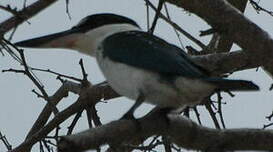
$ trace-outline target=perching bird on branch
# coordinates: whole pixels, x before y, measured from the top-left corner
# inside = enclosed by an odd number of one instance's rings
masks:
[[[233,91],[254,91],[259,90],[259,87],[250,81],[242,80],[232,80],[214,77],[210,77],[207,71],[194,63],[183,50],[169,43],[158,37],[143,31],[141,29],[136,22],[126,17],[113,14],[97,14],[88,16],[80,21],[77,25],[66,31],[19,42],[14,44],[21,47],[42,48],[63,48],[72,49],[91,56],[96,57],[99,66],[105,77],[112,88],[118,93],[129,98],[136,100],[135,104],[131,108],[124,116],[124,118],[134,118],[133,114],[136,108],[143,102],[148,102],[163,108],[182,108],[186,106],[193,105],[200,103],[202,99],[210,95],[216,90]]]

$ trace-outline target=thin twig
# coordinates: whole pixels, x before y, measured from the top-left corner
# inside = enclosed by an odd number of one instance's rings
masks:
[[[45,99],[45,97],[37,92],[34,88],[32,91],[35,95],[37,95],[38,98],[42,98]]]
[[[48,95],[44,88],[45,87],[41,85],[37,79],[33,76],[29,70],[24,54],[24,52],[25,51],[21,50],[18,49],[20,55],[23,62],[23,65],[25,69],[24,68],[25,72],[25,73],[32,81],[41,92],[43,95],[43,96],[48,103],[52,106],[52,110],[55,115],[59,112],[58,111],[57,107],[53,104],[52,104]]]
[[[43,141],[39,141],[39,144],[40,152],[44,152],[44,148],[42,142]]]
[[[249,1],[252,6],[256,11],[258,13],[258,15],[261,11],[266,13],[272,16],[273,16],[273,11],[270,11],[262,7],[256,2],[253,0],[249,0]]]
[[[11,41],[18,27],[16,27],[18,26],[14,27],[8,39],[10,41]]]
[[[87,76],[88,76],[86,72],[85,71],[84,64],[83,66],[83,61],[84,60],[80,59],[79,63],[81,67],[83,78],[83,80],[87,80]]]
[[[146,22],[147,27],[147,31],[149,31],[150,27],[150,13],[149,9],[150,11],[148,3],[145,1],[146,9],[146,20],[147,24]]]
[[[55,130],[55,134],[54,137],[56,144],[58,142],[59,138],[59,134],[61,127],[59,126],[57,126]]]
[[[8,142],[7,138],[3,135],[2,134],[0,130],[0,139],[4,144],[7,149],[8,150],[12,150],[12,145]]]
[[[49,152],[51,152],[51,148],[44,139],[43,141],[42,139],[42,142],[44,146],[47,150]]]
[[[71,21],[72,18],[69,10],[69,0],[67,0],[65,1],[66,5],[66,13]]]
[[[66,78],[80,82],[82,82],[82,80],[78,78],[66,75],[56,72],[53,71],[49,69],[44,70],[46,69],[34,68],[31,67],[31,70],[35,71],[46,72],[56,75],[59,77],[63,77]]]
[[[220,93],[221,92],[217,92],[218,104],[218,115],[219,113],[221,123],[223,128],[225,129],[226,128],[223,115],[222,110],[222,97]]]
[[[156,26],[157,22],[158,19],[160,14],[161,14],[161,10],[163,6],[165,0],[159,0],[158,7],[157,7],[155,16],[151,27],[149,31],[148,32],[152,34],[153,34]]]
[[[26,4],[27,2],[27,0],[24,0],[23,7],[24,10],[27,6]]]
[[[178,39],[182,49],[186,49],[185,48],[183,44],[180,36],[177,30],[172,26],[173,29]],[[169,14],[168,8],[166,3],[163,4],[164,6],[167,18],[171,21],[171,18]]]
[[[78,112],[75,116],[72,122],[68,128],[67,135],[68,135],[72,134],[73,130],[76,125],[76,124],[81,116],[83,111],[84,110],[82,110]]]
[[[27,64],[24,53],[25,52],[21,49],[19,49],[7,40],[6,41],[3,37],[2,41],[3,41],[14,48],[19,54],[20,56],[20,61],[23,63],[21,63],[24,68],[23,72],[20,70],[13,70],[13,72],[22,73],[26,75],[35,85],[40,91],[42,94],[44,98],[50,105],[54,114],[56,115],[58,112],[58,110],[56,106],[52,103],[51,102],[49,97],[43,86],[40,81],[36,76],[37,75],[33,74],[31,70]],[[8,70],[3,70],[3,72],[7,72],[8,71],[12,72],[12,69]]]
[[[1,45],[4,50],[6,50],[7,53],[16,61],[21,64],[22,64],[22,61],[20,57],[18,56],[20,55],[18,55],[12,50],[7,42],[8,41],[2,38],[1,41],[0,45]]]
[[[96,127],[99,126],[103,125],[102,124],[100,120],[100,118],[97,113],[97,111],[95,107],[95,105],[91,105],[90,107],[91,117]]]
[[[196,106],[194,107],[193,108],[194,112],[196,116],[197,120],[200,125],[202,125],[201,118],[200,117],[200,113],[198,111]]]
[[[268,116],[266,116],[266,120],[267,118],[270,122],[273,116],[273,110],[272,113]]]
[[[265,125],[264,124],[263,129],[269,128],[267,127],[273,126],[273,123],[270,123]]]
[[[216,117],[216,115],[211,106],[211,104],[212,103],[208,102],[204,104],[206,105],[205,106],[209,113],[213,121],[216,128],[219,129],[220,129],[220,126],[218,121]]]
[[[91,109],[90,108],[86,108],[87,121],[88,123],[89,128],[93,128],[92,122],[92,118],[91,114],[92,116]]]
[[[195,43],[201,48],[204,50],[207,49],[205,44],[204,44],[200,41],[195,38],[189,33],[184,30],[177,24],[169,20],[164,14],[160,13],[159,16],[161,18],[176,29],[189,39]],[[155,11],[158,9],[152,4],[152,3],[147,0],[145,0],[150,7]]]

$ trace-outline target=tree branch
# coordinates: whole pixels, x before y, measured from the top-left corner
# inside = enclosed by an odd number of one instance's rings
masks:
[[[267,32],[266,32],[254,23],[248,19],[236,9],[230,5],[230,4],[223,0],[184,0],[180,1],[176,0],[166,0],[169,2],[177,6],[185,9],[197,15],[203,19],[208,23],[215,29],[221,33],[223,33],[231,39],[236,43],[251,56],[255,56],[255,60],[259,62],[263,61],[263,65],[266,70],[272,74],[273,74],[273,63],[272,59],[273,55],[273,41]]]
[[[145,138],[154,135],[164,135],[170,137],[171,141],[180,146],[189,149],[212,151],[227,150],[273,150],[272,140],[273,141],[273,130],[249,129],[234,129],[218,130],[200,126],[190,120],[178,115],[169,114],[168,121],[158,113],[152,113],[139,120],[142,129],[140,130],[134,125],[133,121],[125,120],[114,121],[108,124],[70,136],[62,137],[62,139],[58,145],[60,152],[64,151],[69,152],[77,152],[89,149],[95,149],[101,145],[108,144],[113,142],[118,143],[128,140],[132,140],[132,138]]]
[[[90,105],[94,105],[102,99],[106,99],[105,100],[114,98],[120,96],[115,92],[107,85],[103,84],[98,84],[100,85],[95,85],[85,89],[81,91],[80,96],[77,100],[76,102],[75,102],[66,109],[60,112],[50,121],[44,126],[44,125],[45,124],[40,125],[39,126],[38,121],[42,121],[44,124],[49,118],[45,116],[51,115],[51,111],[43,112],[51,109],[44,109],[35,123],[35,131],[33,128],[24,142],[14,149],[9,152],[21,152],[28,151],[32,146],[34,144],[43,138],[61,123],[74,114],[86,108]],[[56,102],[57,101],[61,98],[56,97]]]
[[[32,17],[38,13],[42,10],[46,8],[58,0],[40,0],[32,4],[27,7],[23,8],[22,10],[17,12],[17,14],[20,16],[14,16],[8,19],[0,24],[0,36],[3,35],[10,30],[15,27],[16,27],[28,19]]]
[[[193,61],[197,64],[203,67],[209,71],[211,72],[211,74],[215,76],[220,75],[227,73],[232,73],[238,71],[254,68],[261,66],[267,63],[266,61],[247,53],[247,51],[238,50],[238,51],[222,53],[217,53],[205,55],[196,56],[192,56]]]
[[[230,39],[223,34],[215,33],[212,38],[208,46],[210,48],[206,50],[202,53],[208,54],[209,53],[214,53],[208,51],[215,51],[219,53],[220,52],[229,52],[232,46],[233,42],[234,41]],[[239,0],[241,1],[235,0],[228,0],[229,3],[243,13],[246,7],[248,0]]]

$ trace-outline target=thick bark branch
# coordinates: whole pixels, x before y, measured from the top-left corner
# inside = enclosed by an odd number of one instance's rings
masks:
[[[181,116],[170,114],[168,117],[169,121],[166,121],[162,115],[163,114],[153,113],[139,120],[142,129],[137,129],[134,122],[129,120],[121,120],[112,122],[103,126],[79,133],[74,135],[63,137],[58,146],[60,151],[72,152],[90,149],[95,149],[100,146],[106,144],[112,144],[113,142],[116,144],[132,140],[135,138],[146,138],[153,135],[160,135],[169,136],[172,142],[184,148],[191,149],[212,151],[227,150],[273,150],[272,140],[273,142],[273,134],[272,130],[248,129],[232,129],[220,130],[203,127],[198,125],[192,121]]]
[[[254,23],[248,19],[240,12],[225,1],[223,0],[166,0],[169,2],[177,6],[185,9],[197,15],[203,19],[208,23],[214,28],[227,36],[240,46],[244,50],[245,50],[252,55],[256,57],[256,60],[262,61],[266,64],[263,65],[268,72],[273,73],[273,63],[272,59],[273,55],[273,41],[267,33]]]
[[[212,38],[209,44],[209,48],[213,48],[207,50],[213,50],[219,52],[217,53],[224,52],[229,52],[232,46],[233,42],[233,40],[228,37],[224,35],[218,34],[220,33],[215,33]],[[228,0],[229,3],[243,13],[246,7],[248,0],[239,0],[241,1],[235,0]],[[208,53],[214,53],[212,52],[205,52]]]
[[[233,52],[208,54],[208,55],[193,56],[192,58],[195,63],[203,67],[209,71],[211,72],[211,74],[215,76],[227,73],[232,73],[238,71],[254,68],[255,68],[263,65],[267,63],[263,60],[260,60],[245,51],[235,51]]]
[[[38,13],[52,4],[58,0],[40,0],[36,2],[23,9],[17,13],[18,15],[19,16],[14,16],[8,19],[0,24],[0,35],[3,35],[10,30],[15,27],[19,25],[28,19],[32,17]]]

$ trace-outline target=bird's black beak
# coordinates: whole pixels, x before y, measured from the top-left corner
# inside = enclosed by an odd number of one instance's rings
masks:
[[[73,48],[73,47],[82,33],[78,32],[78,30],[72,28],[72,29],[65,31],[57,33],[44,36],[40,37],[34,38],[27,40],[16,42],[14,45],[21,47],[38,48]]]

